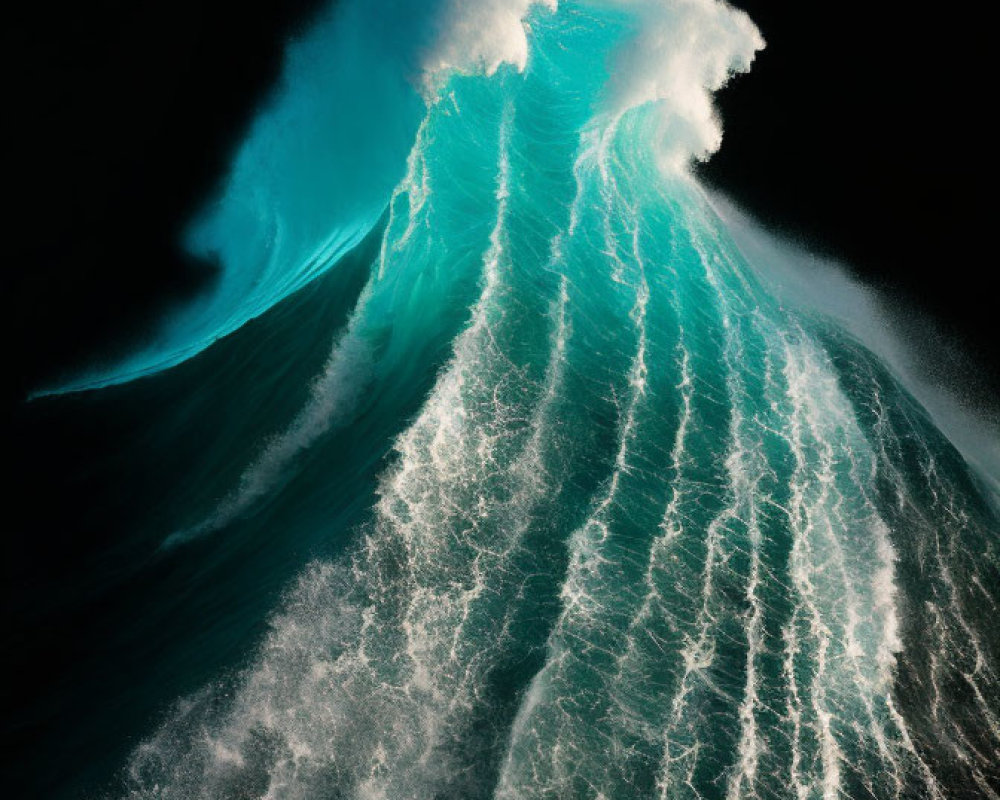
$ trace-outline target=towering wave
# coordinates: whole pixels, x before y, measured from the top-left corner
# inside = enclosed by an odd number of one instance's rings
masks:
[[[889,368],[838,320],[776,292],[684,167],[717,148],[721,137],[709,95],[764,44],[747,17],[713,0],[564,2],[558,10],[498,1],[479,4],[441,3],[412,16],[419,58],[411,83],[428,99],[390,199],[381,248],[361,297],[303,411],[266,447],[211,517],[169,543],[223,529],[269,491],[302,450],[330,446],[323,434],[384,400],[432,359],[425,344],[459,328],[418,414],[393,443],[366,521],[342,556],[312,563],[288,591],[257,650],[238,674],[181,701],[131,757],[124,774],[128,797],[863,798],[997,797],[1000,783],[1000,643],[990,619],[1000,602],[996,498]],[[375,19],[343,11],[338,25]]]

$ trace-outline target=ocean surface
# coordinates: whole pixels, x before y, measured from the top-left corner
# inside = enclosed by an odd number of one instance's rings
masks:
[[[125,360],[96,365],[38,392],[25,408],[26,425],[88,431],[65,480],[92,499],[76,512],[80,529],[103,531],[81,548],[62,597],[32,597],[29,616],[62,619],[75,667],[7,723],[23,737],[14,780],[23,796],[165,798],[1000,798],[1000,447],[996,433],[918,377],[913,357],[880,318],[878,302],[839,271],[780,241],[693,179],[687,166],[719,149],[722,133],[710,97],[765,45],[748,17],[714,0],[373,3],[345,0],[289,48],[284,76],[237,152],[228,178],[188,229],[188,248],[219,263],[220,277],[199,299],[160,322],[154,335]]]

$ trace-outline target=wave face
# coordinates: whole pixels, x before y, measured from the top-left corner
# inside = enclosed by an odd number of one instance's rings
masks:
[[[390,201],[381,243],[365,287],[300,412],[286,421],[212,511],[166,539],[171,558],[198,558],[192,538],[223,538],[267,498],[305,489],[288,472],[309,471],[308,491],[321,497],[384,456],[374,493],[351,500],[371,508],[337,552],[302,569],[242,669],[181,701],[130,757],[123,779],[132,798],[901,798],[998,797],[1000,782],[1000,640],[992,623],[1000,598],[997,500],[886,364],[832,318],[774,293],[683,165],[720,144],[709,92],[749,64],[762,42],[747,17],[713,1],[565,3],[557,9],[485,2],[479,28],[474,4],[443,3],[416,51],[426,67],[404,95],[431,97],[400,161],[401,181],[385,190],[398,143],[363,106],[346,115],[377,139],[352,152],[372,182],[354,226],[323,227],[293,183],[275,205],[253,162],[277,111],[266,112],[237,161],[233,189],[201,235],[237,260],[263,236],[300,265],[326,263],[382,214],[381,193]],[[308,266],[276,283],[259,281],[236,316],[247,318],[309,277]],[[371,420],[404,416],[414,390],[421,394],[407,428],[390,434]],[[340,518],[320,503],[308,526],[335,538]],[[307,141],[310,159],[356,140]],[[352,431],[382,431],[385,439],[345,448]],[[282,536],[282,506],[270,505],[267,536]],[[259,225],[259,209],[281,210],[283,224]],[[302,529],[302,502],[284,506]]]

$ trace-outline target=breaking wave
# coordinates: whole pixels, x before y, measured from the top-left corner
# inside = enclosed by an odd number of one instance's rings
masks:
[[[344,553],[315,561],[294,581],[242,671],[182,700],[132,755],[124,774],[127,797],[865,798],[998,797],[1000,748],[997,514],[990,461],[962,456],[873,341],[824,304],[775,288],[775,244],[692,180],[686,165],[717,150],[722,136],[710,97],[734,72],[747,70],[763,42],[748,17],[714,0],[584,1],[547,5],[497,0],[479,3],[344,3],[291,50],[287,81],[248,135],[223,195],[192,230],[192,246],[219,253],[226,272],[217,294],[166,324],[164,346],[63,389],[94,388],[162,369],[196,352],[327,269],[385,214],[384,233],[365,288],[303,410],[273,438],[208,518],[167,540],[170,549],[212,531],[219,536],[267,494],[286,490],[280,478],[306,450],[320,466],[338,428],[391,407],[394,387],[430,376],[420,410],[390,445],[366,519]],[[437,361],[424,344],[443,336],[447,352]]]

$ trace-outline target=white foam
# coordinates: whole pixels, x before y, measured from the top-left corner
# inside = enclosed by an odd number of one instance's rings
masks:
[[[356,331],[368,294],[367,289],[346,331],[338,337],[322,372],[314,379],[309,399],[288,427],[269,441],[255,461],[244,471],[237,489],[223,501],[207,519],[192,528],[172,534],[162,544],[162,549],[169,549],[224,527],[246,512],[278,482],[293,459],[310,446],[333,426],[346,420],[355,407],[370,378],[372,357],[369,345]]]
[[[743,782],[752,795],[759,748],[755,723],[756,691],[755,661],[759,647],[759,609],[755,596],[759,558],[759,530],[754,523],[761,470],[753,454],[760,451],[748,439],[743,409],[745,388],[740,370],[743,362],[742,332],[730,306],[728,294],[717,268],[718,264],[697,236],[692,236],[691,244],[703,269],[705,280],[711,289],[725,336],[722,356],[730,416],[728,431],[728,450],[724,461],[728,484],[726,505],[713,518],[705,530],[701,601],[695,622],[697,634],[686,638],[680,655],[684,663],[684,670],[671,703],[671,716],[663,734],[664,744],[657,785],[662,797],[674,796],[681,784],[689,780],[696,766],[699,741],[696,737],[700,714],[691,712],[691,700],[699,685],[711,680],[708,674],[715,661],[718,592],[715,587],[718,570],[724,567],[727,557],[726,538],[727,526],[735,520],[747,519],[751,540],[753,569],[747,589],[754,616],[748,628],[747,677],[739,713],[741,728],[738,769],[731,775],[729,795],[739,795]],[[678,780],[681,767],[686,774],[683,781]]]
[[[636,19],[635,34],[617,51],[606,104],[613,117],[647,103],[656,103],[660,112],[660,139],[663,165],[672,170],[684,169],[692,158],[702,160],[718,150],[722,139],[722,127],[713,106],[712,93],[722,87],[733,74],[748,71],[755,55],[766,44],[747,14],[717,0],[637,0],[616,3],[632,11]]]
[[[618,444],[613,469],[587,519],[569,536],[569,561],[560,594],[562,607],[548,640],[545,666],[533,677],[518,709],[494,798],[516,798],[543,793],[566,795],[577,773],[585,773],[590,767],[576,762],[587,752],[578,737],[578,719],[557,704],[578,656],[578,647],[593,629],[601,627],[609,581],[603,570],[614,569],[614,557],[605,551],[611,535],[611,520],[623,478],[628,473],[630,453],[637,432],[638,414],[647,392],[647,312],[649,293],[645,264],[639,246],[638,219],[633,219],[631,231],[634,299],[629,315],[635,329],[636,343],[628,375],[630,393],[619,420]],[[626,263],[617,253],[619,245],[612,221],[614,211],[626,205],[606,159],[609,151],[592,136],[584,135],[577,164],[577,199],[585,187],[582,164],[590,164],[595,169],[588,175],[600,186],[605,202],[602,210],[605,253],[611,262],[611,285],[625,284]],[[593,784],[596,798],[606,796]],[[577,224],[571,213],[571,231]],[[596,642],[586,646],[601,648]]]
[[[533,6],[542,5],[554,12],[557,0],[444,0],[429,10],[428,22],[433,33],[432,43],[423,51],[421,62],[421,85],[426,97],[433,98],[451,73],[493,75],[502,64],[509,64],[520,70],[525,69],[528,59],[529,49],[526,19]]]
[[[758,692],[760,681],[757,674],[757,661],[763,648],[763,606],[757,592],[761,581],[761,554],[762,536],[756,499],[749,507],[748,531],[751,548],[750,574],[746,591],[746,597],[751,609],[750,618],[746,627],[747,639],[746,674],[743,699],[739,711],[740,724],[739,757],[738,768],[733,772],[727,792],[727,800],[738,800],[742,797],[757,796],[755,785],[761,748],[756,715],[760,701]],[[754,486],[751,490],[756,498],[757,492]]]
[[[821,524],[826,520],[832,477],[826,472],[815,477],[815,497],[810,503],[809,494],[817,467],[809,463],[809,442],[806,438],[809,399],[816,390],[809,382],[812,366],[811,351],[800,354],[790,342],[786,347],[785,374],[792,413],[789,423],[790,434],[787,438],[795,460],[795,470],[791,481],[792,495],[789,510],[789,521],[793,537],[789,568],[800,607],[805,609],[815,650],[812,655],[813,679],[809,688],[814,719],[812,726],[819,741],[822,766],[821,782],[824,800],[831,800],[839,789],[842,755],[833,731],[833,716],[828,707],[827,691],[834,681],[827,674],[832,635],[820,605],[824,598],[818,596],[815,574],[817,558],[812,542],[817,522]],[[798,733],[801,729],[796,718],[796,736],[793,766],[799,797],[808,792],[809,785],[796,767],[800,762]],[[792,630],[792,635],[786,634],[786,662],[794,674],[794,655],[790,649],[799,643]],[[804,714],[795,688],[796,715]]]

